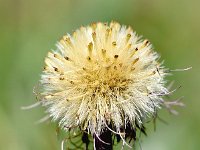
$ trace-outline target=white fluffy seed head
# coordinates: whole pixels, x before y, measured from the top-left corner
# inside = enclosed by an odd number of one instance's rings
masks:
[[[95,23],[77,30],[71,35],[66,35],[57,43],[57,51],[49,52],[45,60],[45,65],[41,80],[41,86],[42,92],[40,93],[42,103],[46,108],[53,120],[58,120],[60,125],[66,129],[77,127],[90,132],[100,134],[105,127],[109,124],[113,125],[118,132],[121,128],[125,128],[126,123],[130,123],[134,128],[136,122],[141,125],[145,119],[156,112],[163,100],[160,94],[167,93],[167,90],[164,86],[165,82],[164,77],[165,76],[164,69],[158,62],[158,54],[152,50],[152,47],[148,40],[141,40],[130,27],[122,26],[116,22],[112,22],[108,25],[103,23]]]

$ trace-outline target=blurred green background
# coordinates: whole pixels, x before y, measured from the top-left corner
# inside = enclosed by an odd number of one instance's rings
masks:
[[[192,70],[184,72],[175,72],[173,76],[169,77],[170,80],[175,80],[175,86],[184,86],[174,94],[174,98],[185,96],[183,101],[187,106],[184,108],[176,108],[179,112],[179,116],[172,116],[165,110],[160,110],[160,117],[167,121],[168,126],[159,121],[157,123],[157,132],[153,131],[152,124],[147,128],[148,137],[142,137],[142,146],[143,150],[196,150],[200,149],[200,69],[200,2],[199,0],[99,0],[60,0],[56,1],[50,0],[0,0],[0,150],[60,150],[60,141],[57,141],[55,124],[45,123],[38,125],[33,123],[45,115],[43,108],[37,108],[26,111],[19,110],[21,106],[34,103],[36,100],[32,92],[33,88],[37,83],[40,78],[40,74],[42,70],[44,58],[49,50],[55,49],[55,43],[66,33],[71,32],[82,25],[87,25],[92,22],[98,21],[109,22],[114,19],[122,24],[131,25],[137,33],[149,39],[153,44],[156,51],[160,53],[165,62],[166,66],[172,69],[181,68],[192,66]]]

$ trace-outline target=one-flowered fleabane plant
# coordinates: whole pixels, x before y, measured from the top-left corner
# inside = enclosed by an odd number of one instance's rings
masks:
[[[88,149],[90,144],[94,146],[94,149],[113,149],[113,145],[122,140],[122,147],[133,147],[131,141],[136,141],[136,129],[145,133],[144,124],[155,117],[159,108],[166,107],[170,109],[170,105],[182,105],[178,102],[169,102],[165,101],[163,96],[171,94],[166,85],[165,77],[169,74],[170,70],[166,69],[163,64],[158,62],[159,56],[152,48],[152,46],[148,40],[142,40],[132,29],[116,22],[111,22],[110,24],[98,22],[76,30],[72,35],[68,34],[64,36],[57,44],[57,49],[48,53],[45,59],[45,65],[38,88],[37,96],[40,104],[46,108],[47,115],[54,121],[57,121],[60,127],[64,129],[67,133],[74,132],[70,137],[66,137],[65,141],[70,141],[73,136],[79,135],[81,142],[72,143],[78,148]],[[62,149],[70,148],[70,142],[62,142]]]

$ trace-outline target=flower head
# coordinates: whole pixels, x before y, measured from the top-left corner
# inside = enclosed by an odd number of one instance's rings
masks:
[[[67,130],[71,128],[78,127],[82,130],[86,130],[90,133],[99,135],[107,128],[111,126],[118,134],[128,124],[133,128],[137,125],[141,126],[146,119],[154,114],[163,102],[162,95],[169,91],[165,88],[165,82],[164,78],[166,74],[164,69],[158,61],[159,56],[156,52],[152,50],[152,46],[148,40],[142,40],[130,27],[122,26],[116,22],[111,22],[110,25],[98,22],[77,30],[71,35],[67,34],[57,43],[57,50],[48,53],[48,55],[45,59],[45,67],[41,79],[41,83],[40,87],[42,88],[41,97],[42,105],[46,107],[49,114],[54,120],[58,120],[61,127],[63,127]]]

